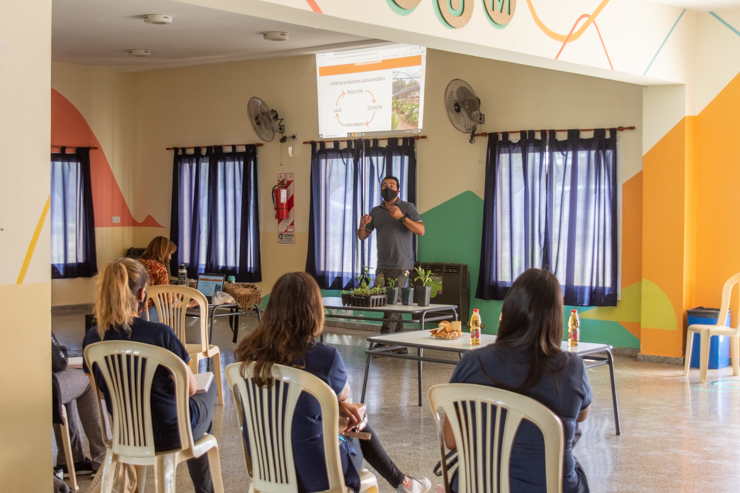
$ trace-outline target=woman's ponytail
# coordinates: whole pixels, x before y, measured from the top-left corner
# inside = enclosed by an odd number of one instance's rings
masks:
[[[138,311],[139,303],[137,293],[148,284],[148,275],[143,265],[139,262],[129,258],[120,258],[110,262],[104,266],[98,277],[94,310],[98,326],[98,333],[102,341],[107,330],[117,327],[129,333],[133,319],[133,315]]]

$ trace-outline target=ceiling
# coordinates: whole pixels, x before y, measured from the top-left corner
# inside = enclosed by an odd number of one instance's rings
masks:
[[[86,0],[52,0],[52,57],[53,61],[90,65],[116,67],[125,70],[142,70],[220,62],[324,52],[345,48],[383,44],[381,41],[251,17],[165,0],[136,0],[114,1]],[[174,17],[171,25],[147,25],[143,20],[144,14],[167,14]],[[277,42],[264,40],[261,34],[267,31],[287,31],[290,35],[290,40]],[[130,57],[127,53],[129,49],[150,49],[152,55],[147,58]]]
[[[699,12],[719,11],[740,8],[740,0],[651,0],[652,2],[679,7]]]

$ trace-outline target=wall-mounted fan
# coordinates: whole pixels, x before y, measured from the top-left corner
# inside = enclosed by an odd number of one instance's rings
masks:
[[[470,134],[470,138],[469,142],[473,143],[475,139],[475,134],[479,125],[485,124],[485,116],[480,110],[481,102],[470,85],[461,79],[454,79],[448,85],[445,91],[445,107],[449,120],[456,129],[465,134]]]
[[[272,109],[261,99],[257,97],[252,97],[248,103],[248,112],[251,123],[255,132],[259,138],[266,142],[270,142],[274,139],[275,131],[279,132],[283,135],[279,141],[284,142],[289,138],[284,135],[285,131],[285,127],[282,123],[283,119],[279,118],[277,111]],[[295,138],[295,136],[290,137]]]

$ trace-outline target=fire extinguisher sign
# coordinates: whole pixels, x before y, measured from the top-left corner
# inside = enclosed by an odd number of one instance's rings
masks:
[[[275,196],[275,209],[277,221],[278,241],[279,245],[295,245],[294,222],[294,173],[279,173],[277,177],[278,184],[274,190]]]

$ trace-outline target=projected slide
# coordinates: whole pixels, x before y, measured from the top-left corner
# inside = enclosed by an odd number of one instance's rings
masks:
[[[350,137],[378,133],[400,132],[415,133],[421,131],[423,118],[423,99],[426,49],[418,46],[395,46],[391,48],[341,52],[317,55],[317,76],[319,112],[319,128],[320,138]]]

